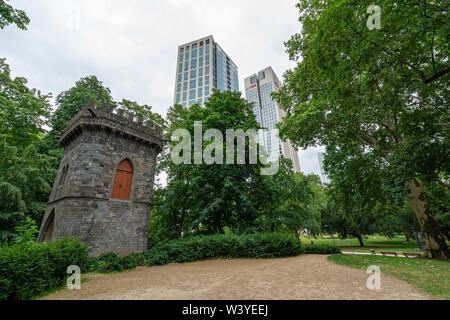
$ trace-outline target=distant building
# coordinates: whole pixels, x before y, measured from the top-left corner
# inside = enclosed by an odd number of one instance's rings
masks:
[[[177,66],[175,83],[174,104],[181,104],[186,107],[188,107],[196,103],[203,104],[209,97],[213,89],[217,89],[221,91],[239,91],[238,74],[238,70],[236,65],[214,39],[211,35],[188,43],[178,46]]]
[[[324,183],[329,183],[330,181],[327,176],[324,170],[323,164],[324,154],[323,152],[318,152],[317,155],[319,163],[320,171],[320,178],[323,184]]]
[[[284,112],[271,97],[271,93],[280,89],[281,83],[272,68],[269,67],[261,71],[244,79],[246,99],[250,102],[254,102],[254,112],[258,122],[263,128],[272,129],[276,129],[275,125],[284,117]],[[259,143],[265,146],[270,161],[276,160],[280,155],[293,161],[293,170],[300,173],[300,167],[297,149],[293,147],[289,140],[283,141],[276,136],[274,132],[270,131],[267,135],[259,136]]]

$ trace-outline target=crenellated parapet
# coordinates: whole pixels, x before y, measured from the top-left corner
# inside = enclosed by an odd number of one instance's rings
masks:
[[[120,134],[153,146],[157,146],[160,151],[162,148],[162,130],[160,126],[150,121],[143,121],[143,119],[135,116],[130,112],[126,112],[122,109],[114,110],[112,106],[104,103],[99,109],[95,103],[88,103],[84,108],[77,113],[74,118],[70,121],[60,139],[61,146],[66,146],[73,140],[80,135],[84,127],[96,127],[100,130],[108,130],[114,133]]]

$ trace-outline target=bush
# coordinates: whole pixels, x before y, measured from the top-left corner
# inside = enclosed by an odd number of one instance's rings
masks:
[[[0,299],[26,299],[37,295],[44,291],[56,288],[62,285],[67,276],[67,267],[70,265],[78,265],[82,270],[88,266],[88,251],[86,245],[77,240],[66,239],[57,242],[39,243],[27,243],[4,246],[0,251]]]
[[[341,253],[341,251],[339,247],[330,245],[320,244],[318,245],[303,245],[302,249],[302,253],[309,254],[336,254]]]
[[[194,236],[170,241],[158,244],[148,250],[144,254],[146,265],[150,266],[155,265],[161,265],[174,262],[183,263],[212,258],[238,258],[242,257],[257,258],[263,258],[289,256],[297,255],[301,253],[301,244],[299,239],[291,235],[271,233],[269,234],[252,234],[240,236],[228,234],[224,235]]]

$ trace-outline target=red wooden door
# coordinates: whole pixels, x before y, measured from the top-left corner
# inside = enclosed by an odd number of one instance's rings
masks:
[[[117,167],[115,177],[112,194],[112,198],[116,199],[125,200],[130,200],[131,188],[132,184],[133,170],[131,163],[127,160],[123,160]]]

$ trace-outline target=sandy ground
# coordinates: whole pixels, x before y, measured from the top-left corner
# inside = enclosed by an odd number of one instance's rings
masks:
[[[133,271],[109,275],[82,275],[91,279],[81,283],[81,289],[64,289],[42,298],[43,299],[155,299],[208,299],[362,299],[431,299],[428,295],[416,289],[411,285],[395,278],[381,275],[381,290],[369,290],[366,286],[367,279],[370,275],[361,270],[335,264],[327,260],[327,255],[303,255],[295,257],[272,259],[223,259],[202,261],[191,263],[151,267],[139,267]]]

